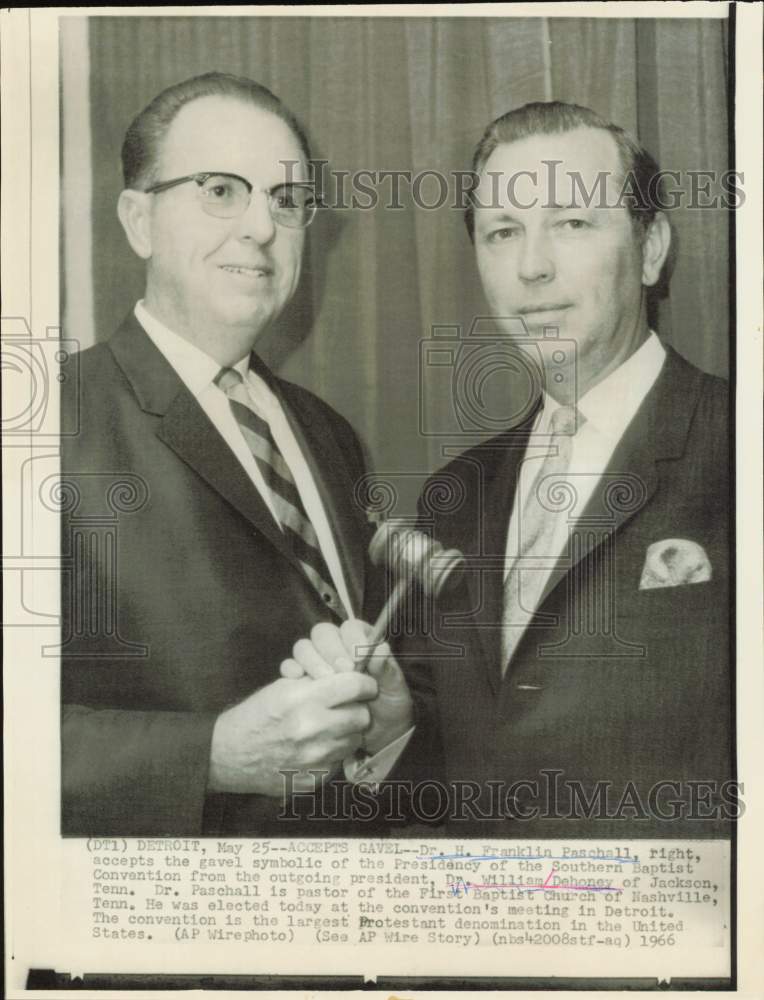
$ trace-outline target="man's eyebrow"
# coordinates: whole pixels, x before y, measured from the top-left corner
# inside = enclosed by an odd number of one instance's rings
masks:
[[[522,224],[522,220],[505,209],[496,214],[492,214],[489,216],[478,216],[483,220],[486,225],[492,225],[498,222],[511,222],[517,224]]]
[[[281,188],[308,187],[312,189],[315,188],[315,184],[311,181],[281,181],[266,189],[269,191],[274,191]]]

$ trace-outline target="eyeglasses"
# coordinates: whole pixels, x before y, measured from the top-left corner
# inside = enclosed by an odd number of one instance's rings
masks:
[[[213,217],[231,219],[242,216],[250,204],[253,187],[247,180],[237,175],[222,173],[202,172],[155,184],[146,189],[144,193],[157,194],[190,181],[196,182],[198,200],[203,211]],[[288,228],[305,228],[312,222],[318,206],[312,184],[306,183],[289,183],[278,185],[265,192],[268,199],[269,209],[273,221]]]

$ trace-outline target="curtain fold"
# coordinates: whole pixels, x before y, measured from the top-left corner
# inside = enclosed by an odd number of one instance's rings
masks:
[[[677,261],[670,292],[661,317],[662,330],[680,352],[704,369],[724,375],[728,367],[729,293],[728,214],[720,208],[690,208],[692,180],[690,172],[708,172],[718,176],[731,167],[728,161],[727,88],[726,59],[720,58],[723,22],[667,21],[658,24],[655,36],[657,150],[663,167],[681,172],[684,201],[671,215],[678,239]],[[696,200],[702,201],[703,177],[698,177]]]
[[[142,291],[142,268],[128,248],[114,213],[120,187],[119,151],[124,132],[134,114],[165,86],[212,68],[247,75],[271,87],[306,124],[317,158],[330,160],[327,171],[467,171],[473,147],[492,117],[531,100],[559,99],[585,104],[639,134],[664,168],[683,171],[728,169],[726,26],[724,20],[649,20],[585,18],[107,17],[89,17],[93,248],[92,263],[93,337],[106,339]],[[284,376],[310,387],[348,417],[365,440],[374,467],[398,472],[404,507],[415,497],[422,476],[444,461],[440,439],[421,431],[445,426],[455,415],[447,377],[422,387],[419,357],[437,324],[468,327],[486,309],[461,211],[453,209],[453,181],[446,204],[428,211],[414,206],[410,184],[400,183],[401,208],[329,209],[310,230],[301,289],[277,325],[262,341],[263,356]],[[679,208],[673,216],[681,250],[668,297],[660,307],[660,332],[691,360],[709,371],[725,373],[728,362],[728,216],[723,210]],[[62,60],[77,50],[66,42],[72,19],[62,21]],[[421,197],[435,202],[439,189],[432,178],[420,187]],[[75,205],[65,215],[65,221],[88,215]],[[391,181],[375,187],[383,199],[391,194]],[[79,293],[67,286],[67,302]]]

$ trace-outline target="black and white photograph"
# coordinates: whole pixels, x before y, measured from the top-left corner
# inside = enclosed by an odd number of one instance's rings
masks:
[[[348,990],[493,990],[756,989],[748,948],[757,774],[750,771],[761,721],[761,96],[758,5],[650,3],[357,8],[77,8],[7,13],[3,103],[19,113],[13,169],[31,194],[3,193],[4,237],[17,225],[23,253],[4,240],[3,376],[5,481],[6,696],[13,709],[6,735],[15,895],[24,879],[25,814],[51,867],[31,878],[30,900],[53,891],[49,938],[18,917],[25,968],[11,955],[12,996],[189,989]],[[33,764],[27,757],[38,724],[44,735]]]

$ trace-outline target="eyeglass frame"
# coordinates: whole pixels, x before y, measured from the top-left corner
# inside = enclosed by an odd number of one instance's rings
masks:
[[[143,193],[150,194],[158,194],[177,186],[193,181],[198,185],[199,189],[211,177],[217,176],[239,180],[244,184],[248,192],[248,202],[239,214],[231,216],[218,216],[201,209],[212,218],[233,219],[240,218],[247,210],[250,204],[254,186],[245,178],[239,175],[223,171],[204,171],[166,181],[156,183],[145,189]],[[287,182],[273,186],[262,193],[268,196],[269,210],[274,222],[287,228],[300,229],[305,229],[313,222],[318,208],[322,205],[318,199],[314,200],[310,217],[304,225],[290,226],[274,218],[271,207],[274,194],[282,188],[309,188],[313,190],[314,186],[312,182]]]

